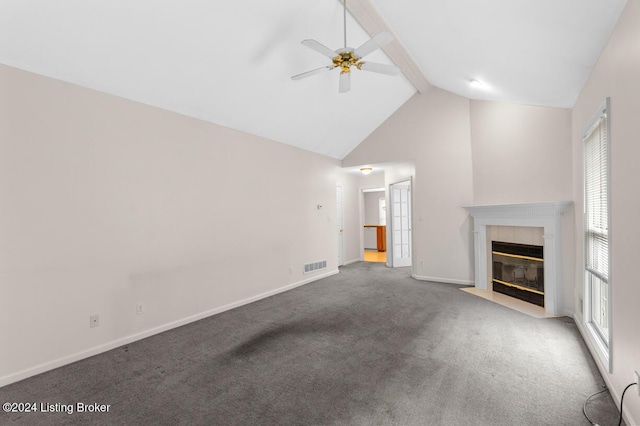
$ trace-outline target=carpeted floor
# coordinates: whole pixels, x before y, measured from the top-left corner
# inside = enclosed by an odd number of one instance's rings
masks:
[[[536,319],[459,290],[459,286],[412,280],[407,269],[390,269],[381,264],[361,262],[342,268],[340,274],[258,302],[181,327],[0,389],[0,401],[70,404],[111,404],[107,413],[48,413],[0,414],[0,424],[217,425],[589,425],[581,413],[585,397],[602,388],[603,382],[571,318]],[[617,424],[618,411],[607,392],[598,396],[586,407],[591,418],[602,425]]]

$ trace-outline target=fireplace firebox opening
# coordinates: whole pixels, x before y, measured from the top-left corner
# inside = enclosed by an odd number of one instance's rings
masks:
[[[544,307],[544,265],[543,246],[520,244],[496,241],[492,241],[493,282],[493,290],[540,306]]]

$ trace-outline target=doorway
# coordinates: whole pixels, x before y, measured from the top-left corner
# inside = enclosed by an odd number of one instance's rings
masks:
[[[412,205],[412,182],[410,178],[390,185],[390,211],[391,219],[390,224],[391,228],[390,233],[391,244],[390,245],[391,261],[390,263],[392,267],[403,267],[412,266],[412,219],[411,215]]]
[[[384,188],[373,188],[369,189],[363,189],[364,224],[363,235],[363,260],[366,262],[375,262],[384,263],[387,261],[386,248],[386,197]]]

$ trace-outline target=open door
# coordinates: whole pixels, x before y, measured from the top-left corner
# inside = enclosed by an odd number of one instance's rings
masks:
[[[408,180],[390,185],[391,221],[391,244],[392,252],[391,267],[404,267],[412,265],[412,239],[411,196],[411,180]]]

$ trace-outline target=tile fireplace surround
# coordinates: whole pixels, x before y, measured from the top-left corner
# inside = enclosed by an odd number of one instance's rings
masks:
[[[562,217],[571,206],[572,202],[558,202],[469,206],[465,207],[470,213],[474,220],[475,288],[482,290],[489,290],[489,278],[488,271],[490,246],[487,239],[487,226],[537,227],[544,229],[543,237],[544,241],[544,279],[545,285],[544,306],[547,314],[558,315],[562,314],[563,283],[562,258],[563,249],[562,242]]]

